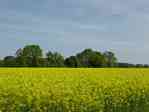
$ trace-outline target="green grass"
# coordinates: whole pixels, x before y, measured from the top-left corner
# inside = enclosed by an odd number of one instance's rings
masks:
[[[29,68],[1,68],[0,71],[0,112],[149,112],[149,69],[82,69],[52,68],[53,69],[45,68],[36,68],[38,69],[33,68],[27,69]]]

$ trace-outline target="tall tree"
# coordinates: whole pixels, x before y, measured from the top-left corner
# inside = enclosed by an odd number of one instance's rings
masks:
[[[66,58],[64,63],[66,63],[64,64],[68,67],[76,67],[74,68],[80,67],[80,63],[77,57],[75,56],[71,56],[67,58]]]
[[[18,67],[27,67],[28,66],[26,61],[27,61],[25,57],[24,55],[23,57],[23,48],[22,50],[21,48],[17,50],[15,54],[16,58],[16,63]]]
[[[29,45],[25,46],[22,53],[22,57],[25,58],[26,63],[27,65],[35,67],[41,65],[39,63],[39,59],[42,58],[43,54],[42,55],[42,50],[39,45]]]
[[[60,53],[56,52],[52,53],[50,50],[46,55],[47,60],[49,68],[50,67],[63,67],[64,65],[64,58]]]
[[[23,49],[20,48],[16,51],[15,56],[18,57],[19,57],[23,55]]]
[[[3,67],[4,65],[4,64],[3,60],[0,60],[0,67]]]
[[[107,52],[104,52],[104,56],[106,60],[106,62],[108,67],[112,67],[117,66],[117,58],[116,58],[114,53],[109,51],[105,51]]]
[[[78,58],[80,63],[82,67],[103,67],[105,63],[105,59],[103,55],[99,52],[98,51],[94,51],[91,49],[86,49],[80,53],[77,54],[77,58]]]

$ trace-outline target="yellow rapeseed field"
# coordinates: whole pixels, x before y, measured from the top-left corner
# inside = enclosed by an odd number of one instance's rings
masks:
[[[112,69],[88,69],[83,68],[79,69],[63,68],[1,68],[0,71],[0,112],[149,112],[149,69],[116,69],[118,68]]]

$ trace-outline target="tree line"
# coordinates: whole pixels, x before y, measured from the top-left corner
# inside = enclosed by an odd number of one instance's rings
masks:
[[[66,58],[61,54],[57,52],[48,51],[44,56],[43,51],[39,45],[27,45],[23,48],[21,48],[17,50],[14,56],[7,56],[0,60],[0,66],[3,67],[64,67],[81,68],[79,67],[93,68],[112,67],[149,67],[149,65],[145,65],[139,64],[136,65],[127,63],[119,63],[117,58],[113,52],[109,51],[102,52],[93,50],[91,49],[86,49],[81,52],[76,54],[77,55],[66,57]]]

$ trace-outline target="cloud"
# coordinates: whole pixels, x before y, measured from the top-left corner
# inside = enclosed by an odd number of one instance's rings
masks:
[[[56,48],[53,50],[63,51],[66,55],[70,55],[78,50],[89,47],[102,50],[113,49],[117,53],[120,60],[125,61],[131,61],[135,63],[146,63],[148,59],[149,54],[147,51],[149,47],[148,43],[149,39],[148,37],[149,35],[148,31],[149,27],[149,0],[23,0],[25,1],[15,0],[12,1],[8,0],[0,0],[0,36],[2,40],[0,43],[0,50],[4,52],[2,56],[9,54],[7,53],[12,51],[11,48],[15,49],[24,45],[28,43],[38,43],[46,50],[49,48]],[[7,45],[3,43],[8,43]],[[4,48],[5,50],[1,49]]]

